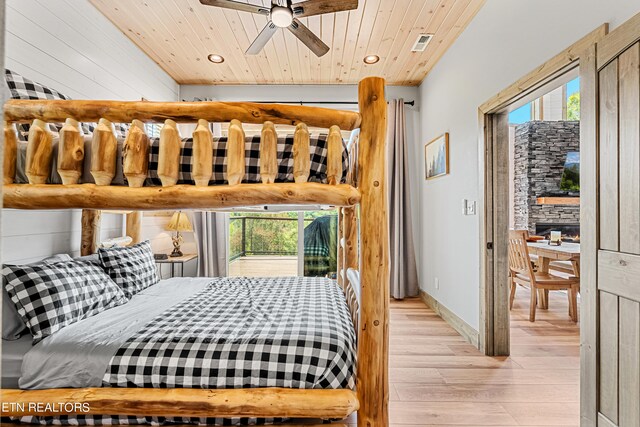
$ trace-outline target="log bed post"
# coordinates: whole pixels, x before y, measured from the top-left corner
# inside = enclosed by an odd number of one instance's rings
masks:
[[[79,122],[71,118],[68,118],[59,133],[58,154],[57,170],[64,185],[68,185],[77,184],[82,174],[85,153],[84,148],[84,135]]]
[[[244,178],[246,166],[245,165],[245,134],[241,122],[235,119],[230,122],[230,125],[228,130],[227,151],[227,180],[229,185],[236,185],[241,183]]]
[[[274,183],[278,173],[277,152],[277,147],[278,139],[276,129],[274,123],[268,121],[263,124],[263,128],[261,133],[260,154],[260,174],[262,183],[266,184],[270,184]]]
[[[32,124],[29,130],[26,158],[26,174],[28,178],[29,184],[45,184],[50,174],[51,169],[52,147],[52,135],[48,128],[48,125],[43,120],[35,119]]]
[[[129,187],[139,188],[143,186],[148,174],[149,146],[149,139],[144,128],[144,123],[138,120],[133,120],[126,138],[123,149],[123,173],[127,179]]]
[[[100,119],[97,128],[94,130],[91,149],[91,173],[97,186],[106,186],[110,185],[116,173],[117,154],[117,139],[115,133],[115,127],[113,123],[106,119]]]
[[[3,183],[6,185],[14,182],[16,172],[17,150],[17,131],[14,124],[9,124],[4,120],[4,129],[3,172]]]
[[[327,140],[327,181],[329,185],[337,185],[341,180],[343,171],[342,166],[343,141],[340,129],[339,127],[334,125],[330,128]]]
[[[343,216],[343,229],[344,243],[344,260],[345,278],[346,276],[346,270],[350,268],[357,270],[359,270],[358,249],[358,234],[356,212],[356,208],[353,206],[342,208]]]
[[[212,177],[213,169],[212,132],[209,129],[209,123],[205,120],[200,119],[192,135],[193,140],[192,151],[192,178],[197,186],[208,186]]]
[[[310,137],[307,125],[303,123],[297,125],[294,135],[293,151],[294,163],[294,179],[296,183],[303,183],[307,182],[310,174]]]
[[[163,187],[169,187],[177,184],[179,177],[180,160],[181,142],[181,138],[177,128],[177,124],[174,120],[166,119],[160,133],[157,173]]]
[[[361,244],[361,303],[359,332],[357,389],[360,406],[357,419],[359,427],[376,427],[388,425],[388,326],[389,292],[388,225],[386,178],[386,155],[387,107],[385,99],[385,82],[383,78],[371,77],[361,81],[359,85],[359,106],[362,117],[358,159],[359,187],[361,193],[360,214]]]
[[[97,248],[100,231],[100,226],[101,210],[83,209],[81,222],[82,226],[81,239],[81,255],[83,256],[90,255],[96,252]]]
[[[141,242],[141,231],[142,211],[134,211],[126,214],[126,236],[131,237],[132,239],[131,246]]]
[[[345,241],[343,213],[343,208],[339,207],[337,210],[338,230],[337,253],[337,273],[336,278],[339,285],[344,291],[345,288],[344,283],[346,279],[346,272],[344,260],[344,249]]]

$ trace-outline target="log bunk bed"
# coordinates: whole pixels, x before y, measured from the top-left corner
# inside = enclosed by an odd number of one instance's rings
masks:
[[[26,168],[30,184],[11,184],[16,155],[9,140],[5,150],[3,200],[5,209],[83,209],[82,253],[87,254],[95,252],[101,210],[127,211],[127,234],[139,242],[141,211],[183,209],[202,210],[261,205],[332,205],[339,211],[339,248],[338,281],[344,291],[357,331],[357,370],[355,391],[347,389],[242,388],[238,389],[138,388],[77,388],[32,390],[2,389],[2,402],[22,403],[35,402],[87,402],[90,406],[89,416],[114,414],[171,417],[230,417],[343,419],[357,411],[358,427],[388,426],[388,317],[389,281],[386,171],[386,104],[383,78],[370,77],[359,83],[359,112],[333,110],[314,107],[244,103],[196,102],[157,103],[151,102],[11,100],[6,103],[4,115],[7,127],[20,122],[33,123],[29,137]],[[133,123],[125,141],[124,170],[129,186],[110,186],[115,153],[108,148],[93,151],[92,170],[97,184],[77,184],[82,165],[80,143],[74,142],[73,125],[80,121],[97,122],[101,120]],[[230,122],[227,156],[227,185],[208,186],[211,173],[211,149],[194,150],[192,163],[195,185],[176,185],[180,141],[174,123],[198,123],[193,140],[211,141],[206,122]],[[309,174],[309,135],[306,125],[329,129],[327,164],[328,184],[306,182]],[[277,135],[273,124],[296,125],[294,141],[294,183],[275,183]],[[263,124],[260,152],[261,184],[241,184],[244,173],[244,140],[243,123]],[[58,169],[63,180],[62,185],[46,184],[51,159],[39,148],[51,141],[43,124],[64,121],[72,126],[61,133],[66,142],[58,158]],[[148,165],[148,139],[141,124],[146,122],[164,123],[158,170],[163,186],[142,186]],[[349,160],[356,169],[349,172],[346,184],[340,184],[342,145],[340,130],[354,130],[360,128],[358,145],[349,151],[358,158]],[[19,410],[18,404],[2,416],[61,415],[55,412],[38,413]]]

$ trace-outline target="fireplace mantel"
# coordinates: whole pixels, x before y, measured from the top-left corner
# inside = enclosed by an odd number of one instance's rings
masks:
[[[537,197],[537,204],[542,205],[580,205],[580,197]]]

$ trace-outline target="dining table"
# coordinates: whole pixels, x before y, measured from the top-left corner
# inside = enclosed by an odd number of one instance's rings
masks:
[[[580,277],[580,243],[563,242],[559,245],[555,244],[549,244],[549,240],[542,240],[534,242],[527,242],[529,254],[537,256],[537,270],[541,273],[549,273],[550,265],[551,261],[570,261],[572,268],[574,277]],[[541,308],[548,308],[548,294],[545,292],[539,292],[539,304]]]

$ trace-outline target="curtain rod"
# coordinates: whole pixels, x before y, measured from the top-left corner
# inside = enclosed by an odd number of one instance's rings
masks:
[[[288,104],[303,105],[307,104],[318,105],[358,105],[358,101],[243,101],[246,102],[256,103],[263,104]],[[410,101],[405,101],[404,104],[412,107],[415,106],[415,101],[414,100]],[[195,101],[203,101],[207,99],[194,98]]]
[[[358,105],[358,101],[250,101],[248,102],[267,104],[290,104],[303,105],[307,104],[324,105]],[[415,101],[404,101],[404,105],[415,106]]]

